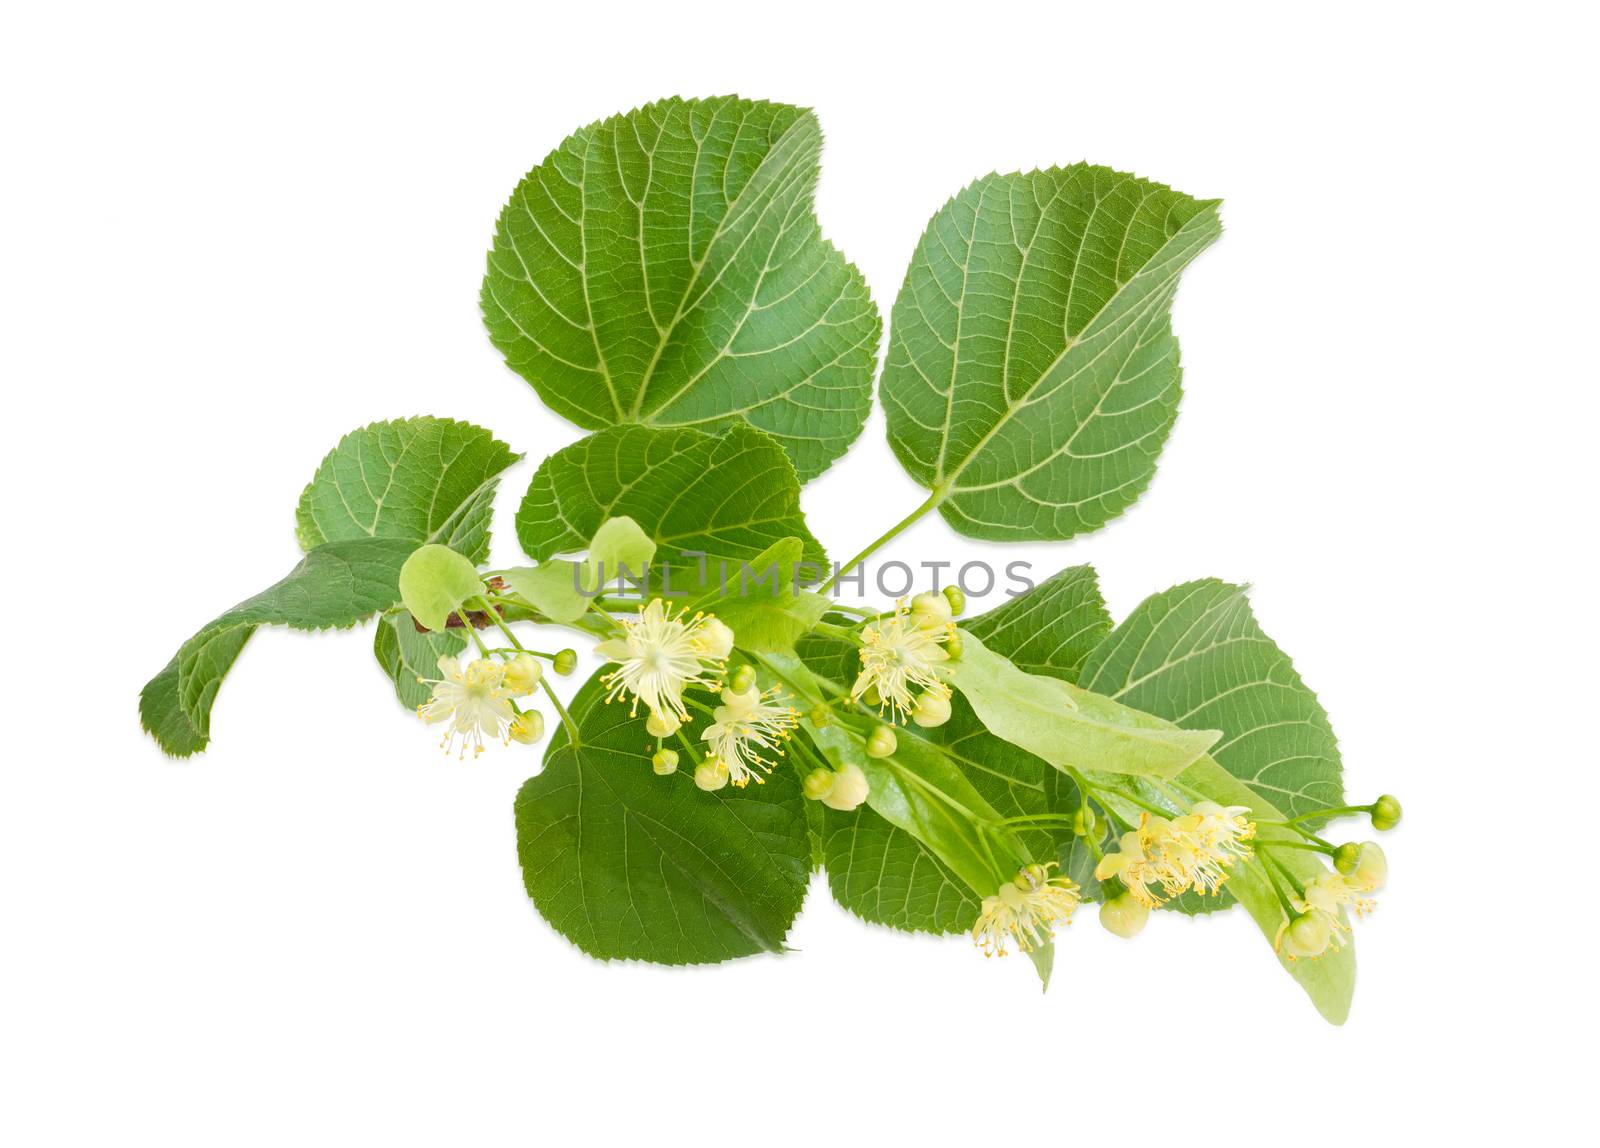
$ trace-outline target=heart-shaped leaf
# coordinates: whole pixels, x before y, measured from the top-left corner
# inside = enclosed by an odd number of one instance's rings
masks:
[[[480,298],[491,340],[551,408],[587,429],[627,423],[715,430],[741,420],[775,435],[805,480],[824,470],[858,435],[868,411],[880,320],[860,273],[822,236],[812,208],[823,137],[810,110],[726,97],[701,100],[669,99],[595,123],[575,133],[523,178],[500,215]]]
[[[653,591],[694,598],[724,584],[738,586],[743,564],[750,562],[787,537],[800,539],[802,559],[821,571],[828,559],[807,526],[799,502],[800,486],[787,456],[771,436],[738,424],[717,436],[690,429],[666,430],[632,426],[604,430],[556,452],[540,466],[517,513],[516,527],[523,549],[537,561],[582,551],[605,518],[627,515],[657,544],[657,565],[670,567],[670,585]]]
[[[653,773],[650,760],[655,745],[626,706],[607,706],[597,676],[580,690],[569,709],[579,731],[575,745],[562,729],[555,734],[542,772],[524,784],[515,804],[519,857],[528,894],[551,925],[592,956],[682,964],[713,962],[779,949],[802,903],[811,862],[809,837],[797,779],[787,765],[772,772],[763,783],[709,793],[698,790],[686,769],[664,778]]]
[[[1147,486],[1178,406],[1180,375],[1178,348],[1167,312],[1181,271],[1221,233],[1216,201],[1197,201],[1168,187],[1081,163],[1071,167],[984,177],[963,190],[935,215],[920,241],[892,313],[890,343],[881,386],[891,446],[911,476],[936,494],[940,511],[956,530],[974,537],[1002,540],[1063,539],[1096,528],[1126,509]]]

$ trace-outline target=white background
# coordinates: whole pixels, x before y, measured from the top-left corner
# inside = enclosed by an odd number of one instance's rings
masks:
[[[477,7],[32,4],[0,29],[5,467],[8,746],[0,775],[0,1138],[11,1144],[440,1144],[853,1140],[878,1131],[928,1143],[989,1131],[1027,1141],[1117,1137],[1312,1143],[1410,1133],[1549,1131],[1575,1118],[1593,1057],[1594,445],[1596,431],[1594,31],[1575,6],[921,4],[894,11],[852,4]],[[293,565],[292,506],[318,460],[344,431],[378,418],[437,412],[488,425],[531,458],[505,478],[496,559],[516,559],[508,518],[539,458],[578,436],[503,366],[478,322],[476,294],[497,210],[522,173],[582,123],[663,95],[730,92],[815,106],[828,136],[818,208],[827,234],[863,269],[886,314],[927,216],[973,176],[1088,158],[1224,200],[1225,238],[1185,275],[1174,316],[1187,370],[1184,410],[1149,495],[1111,528],[1065,545],[982,547],[927,519],[886,555],[1096,563],[1115,614],[1179,580],[1208,575],[1253,582],[1256,610],[1333,715],[1353,797],[1399,793],[1407,822],[1387,839],[1392,884],[1359,934],[1360,987],[1346,1028],[1324,1025],[1246,919],[1158,919],[1132,944],[1110,937],[1087,912],[1061,940],[1054,988],[1043,998],[1025,961],[983,962],[964,939],[910,938],[856,923],[815,886],[786,955],[691,971],[592,963],[547,927],[525,899],[514,857],[511,797],[537,760],[525,747],[459,765],[396,706],[363,634],[259,633],[221,692],[210,753],[175,764],[138,732],[134,695],[191,630]],[[842,557],[922,498],[891,459],[877,413],[849,456],[803,496],[816,531]]]

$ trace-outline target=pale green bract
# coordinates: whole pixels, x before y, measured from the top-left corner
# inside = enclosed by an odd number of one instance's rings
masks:
[[[484,595],[485,586],[473,563],[447,546],[432,543],[416,549],[408,558],[400,570],[398,584],[400,599],[408,611],[429,630],[439,631],[446,628],[452,615],[460,613],[466,604]]]
[[[741,419],[776,436],[805,480],[822,472],[858,435],[870,406],[871,378],[882,323],[859,272],[822,236],[812,208],[823,136],[813,113],[797,107],[725,97],[701,100],[668,99],[582,128],[526,175],[501,213],[480,297],[491,340],[552,409],[588,429],[626,423],[717,430]]]
[[[1179,354],[1167,312],[1181,271],[1221,233],[1216,201],[1198,201],[1166,187],[1101,167],[1083,164],[1028,173],[986,176],[966,188],[935,215],[919,244],[892,312],[889,348],[881,386],[892,449],[912,478],[931,491],[946,521],[963,534],[995,540],[1064,539],[1098,527],[1127,508],[1147,486],[1176,413],[1180,387]]]
[[[549,620],[559,623],[573,623],[587,613],[594,598],[607,588],[615,590],[619,582],[630,585],[645,577],[655,556],[656,544],[631,517],[606,518],[596,530],[588,546],[584,562],[550,558],[536,566],[508,568],[497,573],[507,586]]]
[[[1209,749],[1223,735],[1218,730],[1187,730],[1056,678],[1028,674],[1016,668],[1009,660],[989,650],[970,632],[963,636],[964,653],[947,669],[950,682],[964,696],[988,731],[1058,767],[1096,767],[1123,774],[1162,778],[1175,776]]]

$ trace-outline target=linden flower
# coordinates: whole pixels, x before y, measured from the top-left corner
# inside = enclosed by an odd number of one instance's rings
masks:
[[[1255,826],[1244,817],[1248,807],[1219,805],[1203,800],[1174,820],[1142,813],[1138,828],[1122,836],[1118,851],[1102,857],[1095,870],[1098,879],[1119,878],[1137,902],[1149,909],[1191,888],[1204,895],[1217,895],[1228,876],[1228,870],[1237,860],[1252,855],[1246,843],[1255,836]]]
[[[681,695],[688,686],[718,687],[723,660],[712,653],[721,646],[720,633],[710,630],[711,618],[698,614],[689,619],[671,614],[661,599],[654,599],[633,618],[622,618],[625,635],[598,643],[596,652],[619,665],[600,679],[608,689],[607,701],[612,701],[625,692],[633,696],[633,713],[641,701],[652,714],[685,722],[689,716]]]
[[[939,676],[936,667],[951,657],[944,647],[954,635],[954,624],[924,626],[915,619],[902,599],[892,616],[869,624],[862,631],[863,646],[860,655],[863,668],[852,689],[852,700],[857,701],[871,690],[876,690],[882,707],[887,708],[895,720],[903,724],[917,704],[911,690],[912,685],[947,697],[950,688]]]
[[[1342,909],[1348,907],[1356,916],[1363,916],[1375,907],[1373,900],[1360,896],[1360,887],[1338,872],[1324,872],[1306,884],[1303,896],[1290,899],[1300,916],[1279,925],[1276,946],[1291,958],[1316,958],[1324,952],[1341,948],[1350,926]]]
[[[978,919],[972,930],[974,941],[984,949],[986,956],[1005,956],[1012,945],[1024,954],[1047,942],[1058,924],[1068,924],[1079,901],[1079,887],[1067,876],[1049,877],[1049,871],[1056,863],[1030,865],[1020,870],[1016,878],[1000,887],[997,893],[984,899]]]
[[[765,781],[761,774],[771,770],[772,762],[763,751],[775,750],[781,754],[780,742],[788,739],[799,720],[797,711],[788,705],[776,704],[783,699],[782,691],[776,686],[762,692],[752,687],[741,694],[724,689],[721,695],[723,703],[714,710],[712,722],[702,734],[702,739],[710,743],[710,764],[725,767],[727,776],[733,785],[743,787],[753,778],[758,782]]]
[[[457,738],[461,739],[460,757],[464,759],[468,746],[477,755],[484,751],[486,739],[496,739],[506,744],[516,713],[511,702],[511,690],[504,685],[504,667],[490,659],[476,659],[463,668],[456,658],[445,655],[437,660],[442,679],[428,680],[433,686],[431,700],[418,707],[418,714],[428,725],[448,721],[449,725],[441,745],[448,754]]]
[[[1336,930],[1349,931],[1349,926],[1339,911],[1346,906],[1357,916],[1364,916],[1375,908],[1375,901],[1360,895],[1360,890],[1343,875],[1335,872],[1325,872],[1306,884],[1303,897],[1295,900],[1295,906],[1302,912],[1311,912],[1325,917]]]
[[[1217,895],[1228,875],[1227,870],[1236,860],[1252,855],[1246,843],[1255,836],[1255,826],[1244,817],[1249,807],[1237,806],[1224,807],[1206,800],[1192,805],[1190,812],[1171,822],[1170,831],[1163,844],[1173,875],[1202,894]]]
[[[1161,842],[1166,835],[1170,823],[1163,818],[1153,818],[1143,815],[1138,828],[1122,835],[1118,851],[1105,854],[1096,865],[1095,875],[1098,880],[1105,881],[1114,878],[1120,881],[1137,903],[1147,909],[1158,907],[1166,900],[1166,895],[1151,886],[1170,891],[1172,872],[1162,859]]]

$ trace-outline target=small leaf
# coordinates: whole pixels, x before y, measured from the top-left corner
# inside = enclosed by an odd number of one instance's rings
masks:
[[[963,694],[984,726],[992,733],[1058,767],[1088,768],[1110,773],[1171,778],[1195,760],[1222,736],[1217,730],[1192,731],[1129,708],[1058,679],[1024,673],[1006,659],[988,650],[976,636],[964,631],[962,657],[948,665],[951,684]]]
[[[303,550],[310,550],[324,542],[369,537],[398,537],[441,542],[479,562],[486,560],[494,487],[501,472],[521,458],[482,427],[442,418],[420,417],[372,424],[346,435],[322,463],[302,494],[297,508],[297,533]]]
[[[596,592],[607,582],[614,584],[619,577],[644,576],[654,557],[657,546],[632,518],[624,515],[606,519],[596,531],[589,545],[585,571],[584,588]]]
[[[778,951],[802,903],[810,868],[810,844],[798,783],[790,769],[775,770],[764,783],[706,793],[695,787],[688,769],[660,778],[650,768],[654,742],[626,706],[607,706],[597,676],[581,689],[569,707],[579,729],[579,745],[572,744],[562,728],[554,735],[543,772],[524,784],[515,802],[519,860],[528,894],[551,925],[591,956],[683,964],[714,962],[764,951]]]
[[[917,482],[940,495],[939,511],[956,530],[973,537],[1001,540],[1062,539],[1096,528],[1128,508],[1147,485],[1176,414],[1181,371],[1168,311],[1182,269],[1221,234],[1216,201],[1199,201],[1155,183],[1086,164],[981,178],[957,195],[933,217],[917,248],[892,313],[890,343],[880,388],[894,454]]]
[[[827,554],[809,530],[799,504],[800,486],[786,455],[771,437],[741,424],[717,436],[690,429],[666,430],[629,426],[602,431],[556,452],[540,466],[516,515],[517,534],[525,552],[537,561],[582,551],[605,519],[627,515],[657,544],[657,568],[667,567],[670,585],[653,585],[653,592],[676,597],[698,597],[725,581],[737,586],[742,563],[756,558],[788,536],[801,539],[803,560],[823,570]]]
[[[402,603],[426,629],[437,631],[445,629],[450,616],[455,613],[468,601],[485,593],[484,584],[472,562],[446,546],[434,544],[417,548],[404,564],[399,574],[398,585]]]
[[[868,412],[880,321],[860,273],[823,237],[812,210],[822,139],[815,115],[802,108],[726,97],[702,100],[667,99],[580,129],[523,178],[500,215],[480,301],[491,340],[552,409],[587,429],[626,423],[719,430],[740,420],[777,436],[805,479],[822,472],[857,436]]]
[[[588,611],[591,600],[579,589],[581,569],[577,563],[561,559],[550,559],[534,567],[515,567],[498,572],[508,587],[553,621],[564,624],[576,621]]]

